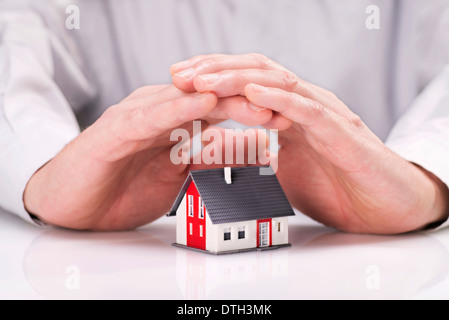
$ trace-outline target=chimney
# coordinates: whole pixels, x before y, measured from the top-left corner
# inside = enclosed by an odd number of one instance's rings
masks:
[[[224,177],[227,184],[232,184],[231,169],[231,167],[225,167],[224,170]]]

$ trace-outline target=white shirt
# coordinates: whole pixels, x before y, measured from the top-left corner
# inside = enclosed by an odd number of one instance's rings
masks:
[[[56,0],[36,1],[0,0],[0,207],[32,222],[24,208],[22,197],[27,182],[34,172],[56,155],[64,146],[78,135],[80,130],[75,113],[83,126],[89,125],[108,107],[118,102],[141,85],[170,83],[169,65],[197,54],[259,52],[282,64],[302,78],[336,93],[363,121],[399,155],[424,167],[449,185],[449,53],[449,0],[410,0],[348,0],[344,1],[322,0],[196,0],[74,1]],[[365,11],[369,5],[377,5],[380,15],[380,29],[368,29],[365,24],[371,13]],[[66,10],[73,3],[79,10],[79,29],[67,29],[66,21],[72,22],[74,11]]]

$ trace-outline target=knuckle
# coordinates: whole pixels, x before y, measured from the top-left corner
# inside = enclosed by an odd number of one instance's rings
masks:
[[[143,119],[147,116],[146,113],[146,108],[142,108],[138,107],[139,108],[133,108],[124,113],[121,120],[124,123],[129,123],[127,124],[132,126],[133,135],[132,133],[133,139],[139,140],[137,139],[141,139],[147,135],[148,131],[148,127],[142,125],[138,125],[141,123],[141,119]]]
[[[171,101],[169,108],[170,109],[174,111],[171,113],[171,117],[173,121],[177,125],[181,125],[183,121],[182,120],[182,110],[184,106],[190,102],[191,102],[191,98],[185,97]]]
[[[255,59],[255,60],[259,61],[263,61],[268,58],[262,54],[254,52],[249,53],[247,54]]]
[[[124,124],[126,124],[128,120],[128,112],[124,112],[121,105],[114,105],[105,110],[103,114],[97,122],[108,134],[109,136],[114,138],[118,141],[125,140],[122,129]]]
[[[152,86],[142,86],[144,87],[140,87],[135,90],[122,101],[127,101],[131,100],[135,98],[137,98],[149,92],[152,88]]]
[[[217,58],[207,58],[205,59],[200,61],[196,64],[195,68],[196,68],[198,72],[208,72],[208,71],[213,69],[214,66],[218,65],[219,62]]]
[[[121,117],[123,112],[122,113],[123,109],[122,105],[124,105],[123,101],[121,104],[111,106],[104,111],[99,120],[105,122],[105,121],[110,123],[116,119]]]
[[[310,108],[312,112],[313,118],[318,119],[324,117],[326,110],[324,106],[320,103],[317,101],[313,100],[309,100],[310,106]]]
[[[116,110],[120,107],[118,105],[114,105],[112,106],[111,106],[104,111],[102,117],[110,117],[118,111]]]
[[[327,94],[330,99],[334,101],[335,101],[339,100],[338,96],[333,92],[329,91],[327,91]]]
[[[186,60],[191,62],[200,61],[202,59],[203,59],[207,56],[205,55],[198,55],[194,56]]]
[[[296,106],[298,102],[298,98],[297,98],[296,94],[288,93],[285,96],[286,100],[285,103],[287,107],[294,107]]]
[[[281,70],[283,71],[280,71],[280,75],[283,85],[284,89],[291,92],[295,91],[299,84],[299,82],[298,78],[294,74],[289,71],[285,70]]]
[[[364,123],[360,117],[358,115],[354,114],[350,116],[349,121],[350,125],[356,128],[362,128],[364,127]]]
[[[232,77],[235,81],[231,86],[236,88],[241,85],[243,84],[245,85],[251,82],[249,77],[248,76],[245,72],[233,71],[223,71],[222,74],[229,77]]]
[[[325,99],[331,103],[337,105],[341,102],[338,96],[333,92],[328,90],[322,89],[323,90],[322,94]]]
[[[148,86],[144,86],[140,87],[133,91],[131,95],[140,95],[142,93],[146,92],[151,89],[152,89],[152,86],[150,85],[146,85]]]
[[[292,88],[296,91],[294,92],[299,92],[303,95],[309,97],[313,96],[312,95],[312,92],[310,87],[308,83],[295,75],[294,74],[296,83],[295,84],[295,88]]]
[[[267,69],[271,67],[273,61],[264,55],[259,53],[249,53],[248,55],[252,57],[256,62],[259,67],[263,69]]]

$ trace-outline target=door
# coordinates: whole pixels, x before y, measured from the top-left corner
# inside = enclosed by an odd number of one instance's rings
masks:
[[[266,219],[264,220],[258,220],[257,224],[258,240],[257,246],[260,247],[266,247],[271,246],[272,241],[271,234],[271,219]]]

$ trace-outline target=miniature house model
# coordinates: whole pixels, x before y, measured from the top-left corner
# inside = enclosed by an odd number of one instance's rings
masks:
[[[288,216],[295,215],[273,171],[271,175],[260,175],[260,167],[245,167],[229,168],[191,171],[188,176],[171,209],[169,216],[176,216],[177,220],[176,242],[174,245],[205,251],[216,254],[239,252],[260,249],[271,249],[289,245],[288,240]]]

